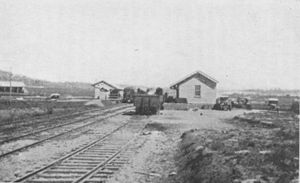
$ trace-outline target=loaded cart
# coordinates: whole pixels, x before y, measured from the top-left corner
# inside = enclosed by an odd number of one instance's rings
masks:
[[[145,115],[150,115],[159,113],[160,109],[162,108],[163,102],[163,96],[159,95],[158,95],[139,94],[138,94],[134,96],[134,105],[136,110],[136,114]]]

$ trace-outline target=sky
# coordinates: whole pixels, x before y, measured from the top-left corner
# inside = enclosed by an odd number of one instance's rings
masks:
[[[188,0],[43,0],[0,0],[0,70],[11,70],[15,74],[20,74],[39,79],[43,79],[51,81],[75,81],[92,83],[102,80],[112,83],[166,87],[195,71],[200,70],[219,81],[218,87],[224,89],[269,89],[273,88],[292,89],[300,89],[300,0]]]

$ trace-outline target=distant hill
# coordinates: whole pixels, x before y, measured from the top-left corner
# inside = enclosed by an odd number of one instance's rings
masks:
[[[35,79],[25,76],[21,75],[17,75],[13,74],[12,79],[14,81],[20,81],[24,82],[29,93],[29,95],[36,95],[47,96],[51,94],[52,93],[59,93],[66,96],[68,95],[77,96],[93,96],[94,94],[94,90],[90,83],[74,82],[52,82],[43,80]],[[0,80],[3,81],[9,81],[9,77],[10,73],[6,71],[0,70]]]
[[[300,96],[300,90],[295,90],[277,89],[248,89],[246,90],[218,90],[218,94],[221,95],[242,94],[245,95],[252,95],[269,96]]]

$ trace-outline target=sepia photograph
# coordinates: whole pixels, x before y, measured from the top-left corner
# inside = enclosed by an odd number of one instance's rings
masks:
[[[300,83],[300,0],[117,0],[0,0],[0,183],[210,183],[299,183],[299,119]]]

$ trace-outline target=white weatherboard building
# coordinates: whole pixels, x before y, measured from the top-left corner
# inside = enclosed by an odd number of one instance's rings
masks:
[[[28,92],[25,88],[25,84],[23,82],[15,81],[0,81],[0,94],[3,95],[9,95],[10,91],[11,88],[11,94],[15,95],[20,94],[27,94]]]
[[[170,88],[175,90],[176,92],[176,98],[186,98],[188,103],[210,104],[214,104],[216,99],[217,89],[217,85],[218,81],[210,76],[206,74],[201,71],[197,71],[174,83],[170,86]]]
[[[113,90],[118,90],[118,94],[119,92],[120,96],[123,96],[123,89],[117,85],[111,84],[102,80],[92,85],[93,86],[95,91],[95,95],[94,98],[102,100],[108,100],[110,99],[110,95]]]

